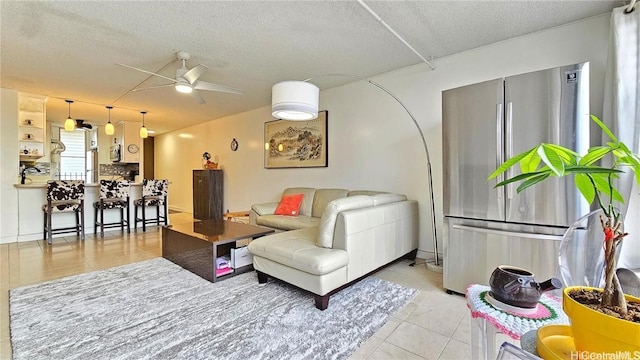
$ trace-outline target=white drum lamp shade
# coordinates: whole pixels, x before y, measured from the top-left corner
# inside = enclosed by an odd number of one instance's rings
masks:
[[[302,121],[316,119],[318,115],[319,92],[319,88],[315,85],[311,83],[303,81],[283,81],[276,84],[272,87],[272,115],[276,118],[281,119]]]

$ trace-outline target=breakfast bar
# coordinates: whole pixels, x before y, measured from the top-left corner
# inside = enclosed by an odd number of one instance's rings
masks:
[[[42,207],[46,202],[46,196],[47,182],[42,183],[20,184],[13,185],[18,191],[18,242],[37,240],[43,239],[43,216]],[[84,214],[85,234],[92,234],[94,231],[94,212],[93,203],[99,200],[100,194],[100,187],[99,183],[87,183],[85,187]],[[132,231],[135,217],[133,201],[142,197],[142,183],[131,183],[130,194],[130,219],[132,219]],[[70,213],[56,214],[56,226],[73,226],[75,223],[74,213]],[[105,222],[110,222],[119,221],[119,211],[105,211]],[[152,218],[156,216],[154,207],[147,208],[147,216]]]

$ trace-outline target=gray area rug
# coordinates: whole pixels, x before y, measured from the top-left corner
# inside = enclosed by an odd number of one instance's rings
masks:
[[[321,312],[315,308],[313,295],[277,281],[259,285],[254,271],[213,284],[162,258],[69,277],[41,284],[10,290],[10,325],[14,359],[345,359],[358,348],[360,343],[372,336],[393,314],[416,296],[419,291],[370,277],[332,296],[327,310]]]

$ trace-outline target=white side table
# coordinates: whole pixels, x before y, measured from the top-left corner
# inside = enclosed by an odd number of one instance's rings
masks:
[[[466,293],[467,305],[471,312],[472,317],[471,330],[471,347],[472,359],[483,359],[487,360],[496,358],[495,343],[496,334],[500,332],[518,341],[522,335],[527,332],[548,324],[569,324],[569,320],[562,309],[561,300],[546,294],[542,295],[536,309],[526,314],[513,311],[504,311],[491,304],[487,297],[490,291],[490,287],[476,284],[472,284],[467,289]]]

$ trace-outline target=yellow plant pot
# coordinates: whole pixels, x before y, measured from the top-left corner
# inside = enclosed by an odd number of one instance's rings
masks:
[[[577,351],[588,351],[594,353],[602,354],[606,353],[629,352],[632,359],[635,356],[640,356],[640,324],[620,319],[610,316],[589,308],[572,299],[568,294],[571,290],[582,288],[589,290],[603,290],[598,288],[580,286],[566,287],[563,292],[563,309],[569,318],[571,325],[571,331]],[[628,301],[640,302],[640,299],[626,294],[625,297]]]

